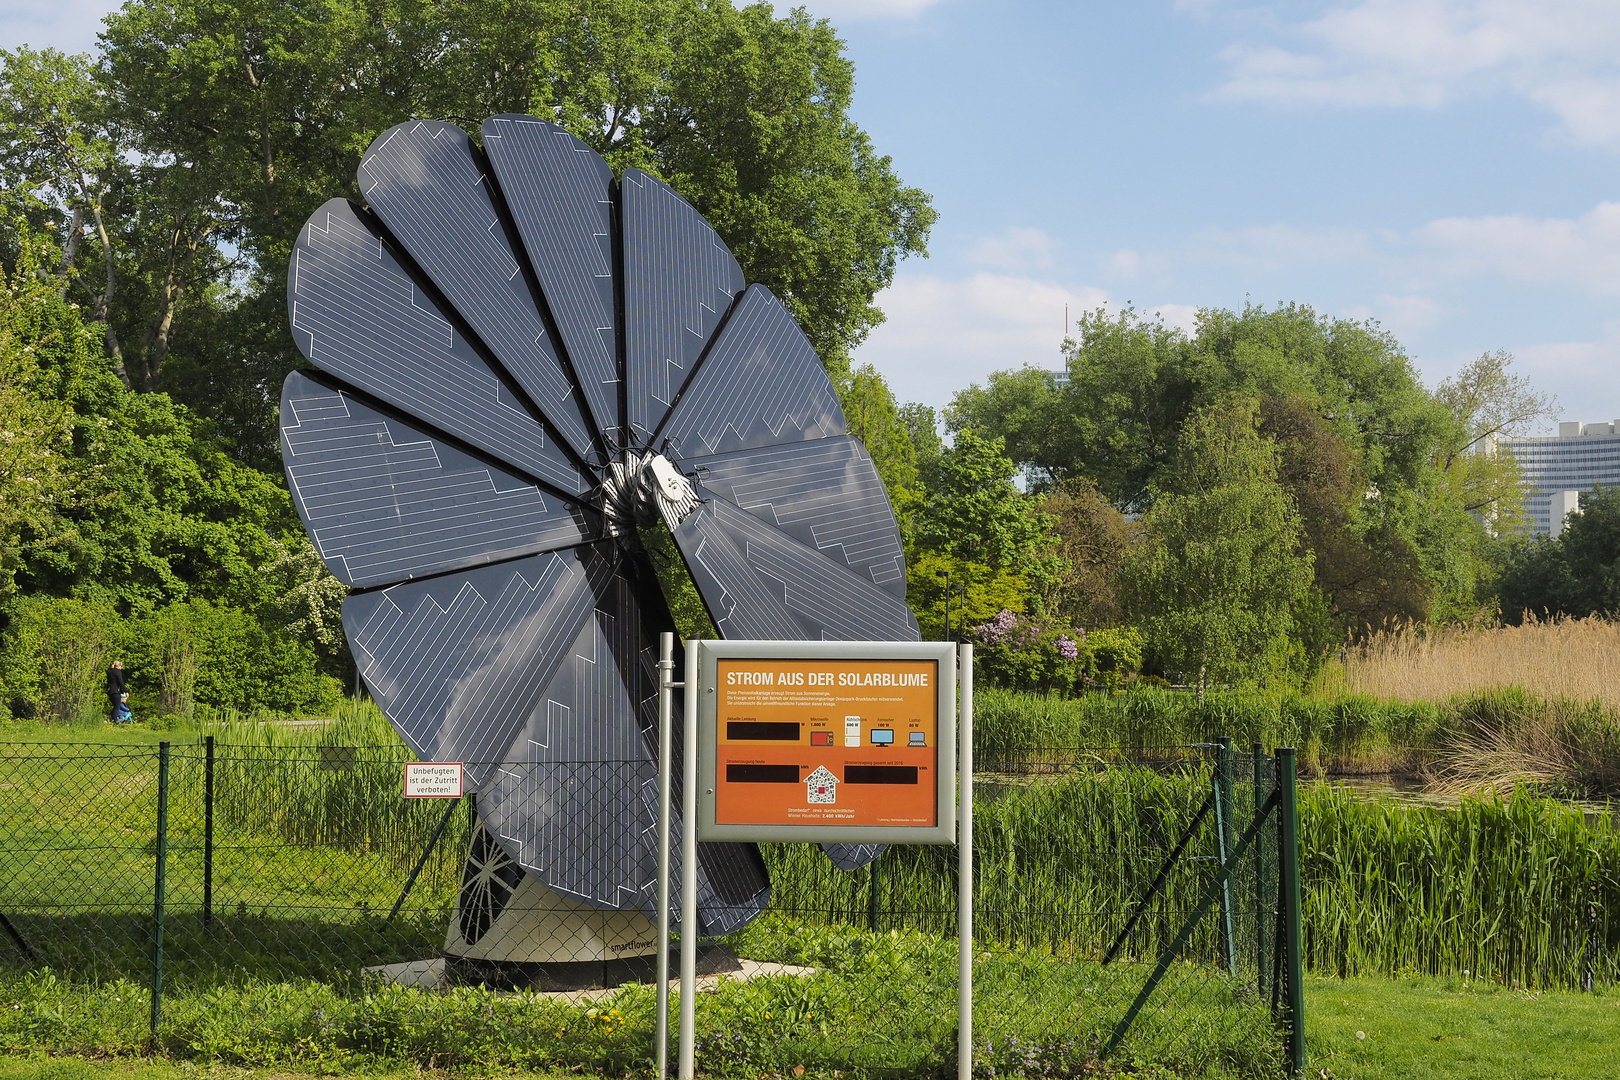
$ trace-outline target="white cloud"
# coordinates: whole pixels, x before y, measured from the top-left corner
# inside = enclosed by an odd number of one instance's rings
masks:
[[[1343,316],[1356,320],[1375,319],[1385,329],[1401,340],[1409,340],[1421,332],[1443,324],[1451,311],[1448,305],[1426,296],[1382,294],[1374,297],[1370,304],[1350,306],[1342,311]]]
[[[1128,281],[1136,279],[1140,274],[1142,267],[1142,257],[1138,252],[1132,249],[1122,249],[1113,253],[1107,260],[1108,269],[1114,276]]]
[[[901,270],[892,286],[876,298],[887,317],[854,356],[857,363],[872,363],[887,379],[898,397],[939,407],[948,404],[955,392],[973,382],[981,382],[992,371],[1029,365],[1052,369],[1060,368],[1066,306],[1070,321],[1084,311],[1109,303],[1107,293],[1092,287],[1072,287],[1030,277],[982,272],[958,279]]]
[[[1040,228],[1010,227],[999,236],[981,238],[963,256],[969,263],[1006,269],[1051,268],[1059,244]]]
[[[1220,54],[1229,66],[1229,79],[1215,91],[1217,97],[1292,105],[1389,106],[1434,108],[1464,96],[1507,92],[1523,96],[1550,109],[1578,141],[1599,144],[1620,142],[1620,5],[1610,0],[1365,0],[1330,7],[1316,18],[1277,26],[1277,41],[1235,43]]]
[[[1203,229],[1191,238],[1190,253],[1198,259],[1255,271],[1275,272],[1284,268],[1301,264],[1337,263],[1367,257],[1372,253],[1373,237],[1363,229],[1305,228],[1279,223],[1231,230],[1218,228]]]
[[[1620,401],[1620,320],[1604,323],[1604,337],[1595,341],[1577,341],[1522,345],[1512,349],[1520,369],[1530,376],[1537,387],[1556,395],[1562,407],[1562,419],[1588,422],[1611,421],[1620,416],[1615,403]],[[1610,413],[1602,412],[1603,402],[1607,402]]]
[[[1193,305],[1177,304],[1160,304],[1148,306],[1141,310],[1159,316],[1165,325],[1175,327],[1190,335],[1196,333],[1199,307]]]
[[[1578,219],[1536,218],[1520,215],[1438,219],[1417,230],[1414,238],[1438,260],[1438,268],[1446,274],[1464,275],[1492,272],[1512,280],[1541,284],[1568,284],[1599,295],[1620,295],[1620,203],[1603,202]]]
[[[103,17],[120,6],[120,0],[6,0],[0,7],[0,48],[14,49],[25,44],[37,49],[52,47],[68,53],[94,52]]]

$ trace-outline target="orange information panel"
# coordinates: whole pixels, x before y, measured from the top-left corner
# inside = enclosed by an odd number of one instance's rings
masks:
[[[705,823],[717,826],[703,831],[717,838],[730,827],[745,827],[757,839],[785,827],[784,837],[817,834],[845,840],[869,830],[892,837],[941,830],[941,802],[952,803],[954,777],[939,774],[943,742],[947,774],[954,759],[954,723],[941,724],[941,702],[954,699],[954,671],[938,657],[799,656],[719,656],[713,664],[712,724],[713,754],[706,778]]]
[[[934,661],[816,661],[735,659],[718,661],[716,822],[723,823],[933,826],[937,821],[937,786],[933,768],[938,736],[938,664]]]

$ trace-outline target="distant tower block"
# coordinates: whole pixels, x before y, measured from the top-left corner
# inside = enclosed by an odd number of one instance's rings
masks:
[[[1521,471],[1526,490],[1526,506],[1534,532],[1556,537],[1561,532],[1566,514],[1578,506],[1570,496],[1570,492],[1588,492],[1595,488],[1620,486],[1620,421],[1594,423],[1562,422],[1557,437],[1518,437],[1497,439],[1497,449],[1511,452]]]
[[[1565,528],[1567,515],[1580,512],[1579,500],[1580,492],[1575,490],[1554,492],[1551,496],[1549,505],[1550,537],[1557,538]]]

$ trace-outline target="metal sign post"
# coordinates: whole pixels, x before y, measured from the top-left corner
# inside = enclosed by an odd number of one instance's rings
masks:
[[[695,1080],[695,991],[696,945],[699,932],[697,906],[697,836],[696,819],[698,755],[698,679],[700,643],[695,637],[687,640],[684,680],[683,744],[682,873],[679,1045],[679,1080]]]
[[[668,1076],[669,1023],[669,950],[671,931],[670,896],[671,791],[672,787],[672,690],[677,685],[673,681],[673,633],[660,634],[659,689],[658,826],[658,909],[656,1027],[656,1050],[657,1076],[662,1080]]]
[[[973,954],[973,861],[972,857],[973,821],[973,747],[972,726],[973,704],[973,644],[967,643],[959,645],[959,727],[960,755],[958,836],[959,862],[959,911],[958,1080],[971,1080],[973,1043],[972,1018]]]
[[[672,687],[683,687],[681,938],[677,1073],[679,1080],[694,1079],[698,840],[784,841],[959,844],[959,904],[958,1076],[969,1080],[972,1068],[973,869],[972,860],[972,644],[892,642],[687,642],[684,682],[672,683],[672,639],[665,634],[660,665],[660,840],[658,1076],[667,1076],[670,804]]]

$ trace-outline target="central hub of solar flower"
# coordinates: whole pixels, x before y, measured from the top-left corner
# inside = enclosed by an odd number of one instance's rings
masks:
[[[672,529],[698,507],[699,502],[692,484],[664,455],[651,453],[641,454],[627,450],[619,461],[610,463],[599,491],[600,506],[610,534],[616,536],[624,535],[635,527],[662,521]]]

